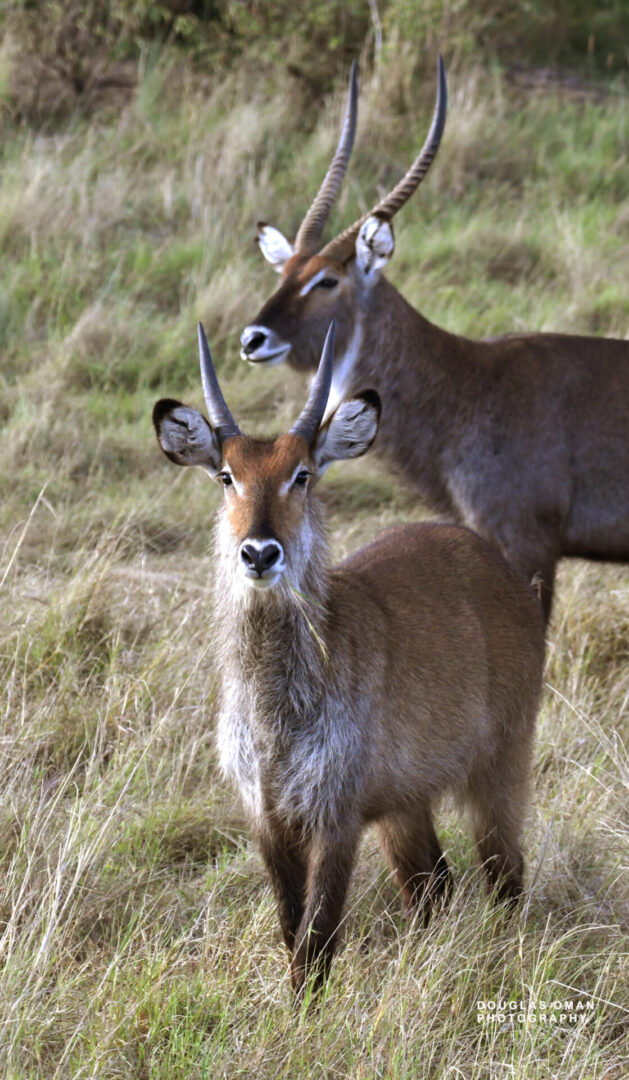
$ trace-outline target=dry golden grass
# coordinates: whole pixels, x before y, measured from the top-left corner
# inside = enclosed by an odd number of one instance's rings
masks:
[[[237,804],[218,776],[213,747],[213,634],[207,549],[215,492],[205,477],[172,472],[160,458],[150,426],[150,404],[163,391],[199,403],[194,323],[203,316],[230,403],[243,423],[274,431],[289,420],[305,389],[296,375],[248,370],[236,360],[238,331],[274,283],[250,243],[252,224],[261,216],[291,231],[335,141],[340,95],[308,134],[279,83],[254,84],[246,72],[203,94],[177,70],[147,70],[137,97],[115,116],[88,124],[76,117],[50,136],[5,127],[0,223],[5,259],[0,294],[2,499],[0,562],[2,700],[0,738],[0,1072],[13,1080],[41,1078],[353,1077],[577,1078],[618,1080],[625,1075],[629,1009],[627,844],[629,689],[629,569],[564,563],[551,632],[531,806],[525,838],[529,882],[526,902],[510,922],[485,901],[468,836],[446,806],[438,827],[459,882],[451,906],[422,934],[403,924],[391,881],[369,836],[365,840],[346,914],[345,939],[321,1009],[294,1013],[269,887]],[[430,180],[404,214],[391,275],[407,297],[438,323],[478,336],[527,326],[624,334],[627,327],[624,99],[616,96],[600,103],[516,97],[499,78],[454,73],[448,135]],[[388,106],[411,91],[403,63],[366,92],[355,168],[332,225],[348,219],[413,151],[430,106],[390,127]],[[393,521],[422,515],[411,495],[368,459],[326,477],[335,553],[351,550]],[[479,1001],[537,1002],[536,1020],[477,1021]],[[577,1022],[543,1023],[541,1002],[571,1002]]]

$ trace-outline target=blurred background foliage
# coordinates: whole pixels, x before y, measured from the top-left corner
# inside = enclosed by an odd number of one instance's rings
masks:
[[[88,0],[9,0],[0,14],[1,28],[8,43],[4,49],[4,100],[16,114],[40,118],[65,109],[77,98],[92,104],[101,89],[132,84],[143,54],[166,46],[184,54],[203,74],[219,78],[245,61],[263,73],[279,67],[302,82],[304,90],[315,98],[328,91],[332,80],[347,69],[348,61],[361,52],[364,64],[374,58],[393,59],[403,44],[412,42],[418,67],[439,47],[447,52],[450,66],[460,60],[499,64],[510,71],[563,68],[584,77],[627,72],[629,60],[629,4],[624,0],[610,0],[603,4],[587,0],[428,0],[328,0],[303,5],[286,0]]]

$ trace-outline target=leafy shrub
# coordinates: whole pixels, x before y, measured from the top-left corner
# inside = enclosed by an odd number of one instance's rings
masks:
[[[55,115],[75,106],[77,98],[87,105],[100,102],[103,90],[133,87],[141,52],[169,43],[202,72],[218,79],[246,55],[253,70],[267,71],[276,67],[297,78],[309,97],[320,98],[339,74],[345,73],[350,59],[362,53],[364,60],[373,60],[374,37],[382,31],[385,57],[394,62],[400,51],[416,53],[418,66],[440,49],[450,62],[471,57],[487,62],[496,59],[509,68],[565,65],[585,73],[626,70],[629,60],[629,8],[624,0],[612,0],[603,6],[590,0],[526,0],[516,5],[500,0],[368,0],[320,0],[310,5],[295,5],[292,0],[118,0],[16,0],[3,19],[13,45],[13,78],[8,97],[22,115]]]

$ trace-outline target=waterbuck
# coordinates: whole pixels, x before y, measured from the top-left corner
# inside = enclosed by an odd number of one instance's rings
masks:
[[[448,894],[450,873],[433,826],[432,805],[448,789],[468,800],[474,817],[478,847],[490,887],[501,898],[515,898],[522,889],[523,865],[519,841],[544,653],[543,619],[534,593],[493,547],[464,527],[414,523],[391,530],[337,566],[330,567],[322,509],[315,491],[316,481],[332,461],[363,455],[376,437],[381,403],[376,392],[368,389],[343,402],[322,425],[332,377],[333,343],[330,331],[307,404],[291,430],[272,440],[242,435],[221,394],[203,331],[199,326],[202,377],[210,420],[175,400],[157,401],[153,414],[159,444],[177,465],[199,465],[224,486],[224,505],[216,528],[214,554],[215,649],[221,685],[217,741],[223,770],[234,781],[247,808],[274,888],[294,989],[300,994],[308,974],[320,986],[331,962],[358,840],[365,825],[374,822],[408,910],[425,916],[432,902]]]
[[[516,334],[484,341],[469,340],[438,328],[411,307],[381,272],[395,250],[391,219],[414,192],[435,156],[445,123],[446,85],[443,63],[439,57],[437,101],[432,126],[421,153],[398,185],[366,214],[319,250],[322,230],[348,164],[356,122],[356,76],[353,68],[343,132],[332,165],[298,232],[294,246],[274,228],[261,223],[257,239],[265,257],[282,276],[282,284],[241,335],[241,357],[256,364],[284,362],[301,371],[316,371],[319,345],[332,318],[337,326],[337,355],[329,409],[364,386],[373,386],[386,401],[376,450],[415,487],[427,505],[447,520],[462,523],[496,544],[509,561],[529,579],[538,578],[546,620],[550,614],[556,563],[561,555],[611,560],[629,560],[629,341],[546,333]]]

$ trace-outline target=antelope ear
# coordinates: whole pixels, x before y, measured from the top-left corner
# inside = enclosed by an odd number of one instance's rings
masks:
[[[359,231],[356,241],[356,263],[361,279],[373,284],[393,254],[395,245],[393,230],[390,223],[372,215],[364,222]]]
[[[381,408],[380,398],[376,390],[366,390],[348,400],[342,402],[327,422],[319,429],[312,452],[312,456],[319,474],[323,473],[330,463],[336,460],[347,459],[362,456],[372,445],[378,430]]]
[[[214,477],[220,469],[223,455],[217,435],[203,415],[197,411],[171,399],[161,399],[155,405],[153,411],[153,422],[160,447],[169,459],[180,466],[200,466]]]
[[[280,273],[286,263],[294,253],[294,248],[279,230],[263,222],[259,222],[256,240],[264,257],[271,265],[276,272]]]

